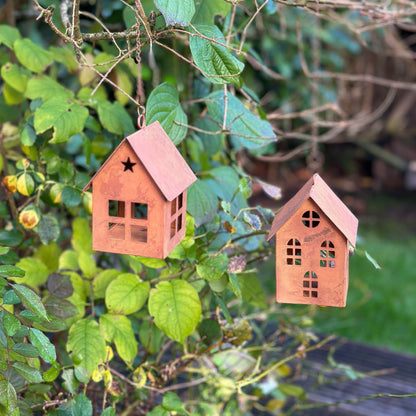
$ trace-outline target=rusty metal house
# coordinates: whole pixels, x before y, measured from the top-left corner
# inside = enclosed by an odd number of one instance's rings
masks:
[[[150,125],[125,138],[109,157],[85,187],[84,192],[92,186],[92,217],[93,249],[99,251],[136,255],[157,258],[165,258],[184,237],[186,216],[187,189],[196,179],[194,174],[158,121]]]
[[[347,207],[335,194],[318,174],[314,174],[312,178],[287,202],[275,216],[268,238],[276,237],[276,300],[281,303],[311,304],[342,307],[346,305],[348,286],[349,262],[349,253],[355,247],[358,224],[358,220]]]

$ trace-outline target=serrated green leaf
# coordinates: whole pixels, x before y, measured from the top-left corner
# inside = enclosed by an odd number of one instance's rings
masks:
[[[12,366],[25,380],[32,384],[44,382],[40,372],[36,369],[22,362],[15,362]]]
[[[37,226],[38,234],[43,245],[47,245],[51,242],[57,240],[60,234],[60,230],[59,225],[57,220],[54,216],[46,214],[42,216]]]
[[[13,45],[16,56],[19,61],[23,66],[36,73],[40,73],[44,71],[47,66],[51,64],[53,60],[52,55],[30,39],[27,38],[23,39],[17,39]]]
[[[72,369],[64,369],[62,375],[62,379],[64,380],[63,385],[63,386],[68,392],[72,394],[76,394],[79,384],[78,380],[75,377],[74,373],[74,369],[70,368]],[[69,411],[69,414],[66,413],[62,416],[73,416],[71,411]]]
[[[189,25],[194,15],[195,11],[195,5],[194,0],[155,0],[155,5],[162,14],[165,20],[167,25],[179,25],[185,27]]]
[[[34,358],[39,356],[39,352],[38,351],[33,345],[26,343],[17,343],[12,347],[12,351],[25,357],[29,357]]]
[[[40,98],[45,102],[50,99],[54,98],[58,98],[63,101],[74,97],[74,93],[66,88],[62,85],[50,77],[45,75],[32,77],[27,83],[27,87],[25,92],[25,96],[30,99],[33,100]]]
[[[1,67],[1,75],[6,83],[10,85],[12,88],[21,93],[25,92],[28,81],[31,75],[30,71],[15,64],[7,63]]]
[[[223,0],[200,0],[197,5],[195,14],[192,20],[193,23],[213,23],[215,16],[219,15],[225,17],[231,10],[231,4]]]
[[[88,220],[85,218],[75,218],[72,225],[73,229],[73,233],[71,241],[72,246],[77,253],[84,251],[90,254],[93,254],[92,247],[92,235]]]
[[[187,206],[187,211],[191,214],[195,221],[195,225],[198,227],[203,224],[211,221],[217,215],[218,207],[218,201],[217,197],[208,184],[203,180],[199,179],[188,188],[187,199],[188,199]]]
[[[259,148],[277,140],[270,123],[261,119],[252,113],[238,98],[227,92],[227,118],[226,122],[227,128],[230,132],[234,141],[240,145],[252,149]],[[207,96],[207,105],[209,113],[214,120],[222,126],[224,113],[224,93],[221,91],[217,91]]]
[[[20,260],[16,265],[16,266],[25,271],[25,275],[23,278],[19,279],[19,283],[25,284],[29,286],[34,288],[46,282],[48,277],[49,273],[47,266],[40,260],[35,258],[28,257]]]
[[[47,321],[49,320],[47,316],[45,308],[41,300],[37,294],[32,290],[22,285],[18,284],[14,284],[12,287],[21,300],[24,306],[31,311],[40,318]]]
[[[228,269],[228,255],[222,254],[217,256],[211,257],[207,257],[202,260],[201,263],[196,265],[197,274],[202,278],[209,281],[219,280],[222,276]]]
[[[83,394],[79,394],[73,399],[71,408],[72,410],[72,416],[92,416],[93,412],[92,407],[92,402]]]
[[[54,97],[45,102],[39,107],[36,109],[34,117],[34,126],[37,134],[42,133],[52,128],[53,132],[51,143],[56,143],[65,142],[73,135],[82,131],[84,127],[89,114],[88,110],[80,105],[67,99],[63,100],[58,97]]]
[[[161,281],[155,288],[151,290],[149,298],[149,312],[154,317],[156,325],[170,338],[178,342],[183,343],[186,337],[193,333],[198,323],[201,312],[201,303],[197,292],[190,284],[183,280]]]
[[[211,82],[217,84],[239,83],[239,74],[244,70],[244,65],[241,61],[231,54],[225,45],[225,39],[221,31],[216,25],[200,24],[195,24],[195,29],[191,33],[195,34],[190,36],[190,49],[195,63],[201,71],[204,76]]]
[[[19,320],[12,314],[10,313],[5,313],[3,320],[3,324],[5,332],[7,336],[14,336],[21,328],[21,324]]]
[[[3,304],[7,304],[9,305],[21,303],[21,301],[20,299],[12,289],[10,290],[8,290],[4,295],[3,300]],[[7,282],[6,283],[7,285]]]
[[[105,314],[100,317],[100,324],[104,331],[107,342],[114,342],[118,353],[121,358],[127,365],[131,365],[137,354],[138,343],[136,341],[134,332],[132,328],[130,320],[126,316],[122,315]]]
[[[130,134],[134,131],[134,127],[131,119],[124,107],[117,101],[112,103],[108,101],[100,100],[97,107],[99,119],[103,127],[110,132],[119,135],[125,135]]]
[[[22,269],[22,268],[10,265],[0,265],[0,276],[9,277],[23,277],[25,274],[25,270]]]
[[[0,379],[0,404],[3,404],[9,412],[8,415],[9,416],[13,410],[17,408],[17,397],[16,392],[12,384],[6,380],[2,379]]]
[[[53,381],[57,378],[60,373],[61,369],[61,366],[57,363],[53,364],[48,370],[43,373],[43,378],[45,382],[49,383]]]
[[[187,117],[180,104],[177,90],[174,85],[168,82],[164,82],[154,89],[149,96],[146,106],[146,114],[147,124],[151,124],[152,122],[159,121],[165,131],[176,146],[185,138],[188,128],[179,124],[187,124]]]
[[[17,28],[7,25],[0,25],[0,44],[4,44],[5,45],[10,49],[12,49],[15,41],[21,38],[20,32]]]
[[[127,273],[122,273],[107,286],[105,297],[105,303],[110,312],[117,314],[122,314],[126,315],[131,314],[141,309],[145,303],[149,295],[150,285],[148,281],[141,282],[138,276]]]
[[[103,299],[105,296],[105,292],[109,284],[118,277],[121,273],[120,271],[113,269],[105,270],[100,273],[94,278],[93,283],[94,298],[99,299]]]
[[[102,336],[98,323],[91,319],[82,319],[71,326],[69,333],[67,345],[67,350],[76,363],[86,368],[91,375],[97,366],[105,361],[106,357],[106,351],[104,338]]]

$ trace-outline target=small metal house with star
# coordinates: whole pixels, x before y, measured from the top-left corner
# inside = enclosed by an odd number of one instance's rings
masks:
[[[85,187],[84,192],[92,186],[92,218],[93,250],[135,255],[157,258],[165,258],[184,237],[185,231],[187,189],[196,179],[194,174],[158,121],[124,138]]]
[[[276,300],[282,303],[313,304],[323,306],[333,306],[342,307],[346,305],[348,285],[349,253],[355,247],[358,221],[348,208],[334,193],[318,174],[314,174],[304,186],[281,209],[274,218],[268,238],[276,237]]]

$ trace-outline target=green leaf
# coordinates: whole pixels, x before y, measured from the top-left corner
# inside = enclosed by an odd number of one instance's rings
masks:
[[[161,268],[166,267],[166,261],[163,259],[151,258],[147,257],[135,256],[135,260],[136,260],[140,262],[149,268],[157,269]]]
[[[105,314],[100,317],[100,324],[104,331],[105,336],[108,342],[114,342],[118,353],[122,360],[126,362],[126,364],[130,366],[137,354],[138,343],[136,341],[134,332],[132,328],[130,320],[125,315],[119,315]]]
[[[55,348],[47,336],[43,334],[43,332],[35,328],[29,328],[29,338],[32,345],[38,350],[39,354],[43,360],[49,363],[54,363],[56,360],[56,353]]]
[[[34,117],[34,126],[37,134],[47,131],[48,129],[53,128],[53,134],[51,143],[56,143],[65,142],[73,135],[82,131],[84,127],[89,114],[88,110],[80,105],[67,99],[62,99],[59,97],[54,97],[45,102],[39,107],[36,109]]]
[[[228,257],[225,253],[217,256],[211,257],[206,257],[202,260],[200,264],[197,264],[196,269],[198,275],[202,278],[209,281],[219,280],[222,276],[228,269]]]
[[[101,414],[101,416],[116,416],[116,415],[115,411],[113,407],[109,407],[105,409],[104,410]]]
[[[271,142],[277,141],[270,123],[261,119],[252,113],[238,98],[227,92],[227,116],[226,125],[233,139],[238,145],[253,149],[262,147]],[[209,113],[214,120],[222,126],[224,113],[224,94],[221,90],[212,93],[208,96],[207,105]]]
[[[63,385],[63,386],[68,392],[72,394],[76,394],[79,384],[78,380],[76,379],[74,374],[74,370],[72,368],[70,369],[64,369],[62,375],[62,379],[64,380]],[[73,416],[72,413],[69,413],[68,416]],[[66,413],[65,416],[67,416]]]
[[[75,363],[86,368],[91,375],[94,369],[106,359],[106,355],[105,342],[100,330],[98,323],[91,319],[82,319],[72,325],[69,331],[67,346],[67,350],[71,355]]]
[[[105,270],[100,273],[94,278],[93,283],[94,298],[99,299],[103,299],[105,296],[105,292],[109,284],[117,277],[122,273],[118,270],[112,269],[108,269],[110,270]]]
[[[40,285],[45,283],[48,277],[49,273],[47,266],[40,260],[35,258],[28,257],[20,260],[16,265],[20,268],[25,271],[25,276],[21,279],[19,279],[19,283],[22,283],[34,288]]]
[[[5,313],[3,320],[4,329],[7,336],[14,336],[21,328],[21,324],[20,322],[15,316],[10,313]]]
[[[9,290],[4,294],[3,301],[4,304],[12,305],[13,304],[17,304],[21,303],[21,301],[20,299],[12,289],[10,290]],[[7,286],[7,281],[6,284]]]
[[[211,82],[217,84],[240,83],[239,74],[244,70],[244,64],[238,59],[232,55],[225,45],[226,41],[221,31],[216,25],[200,24],[195,24],[195,30],[190,31],[195,35],[190,35],[190,49],[195,63],[207,79]]]
[[[126,315],[131,314],[141,309],[145,303],[149,295],[150,285],[148,281],[141,282],[138,276],[127,273],[122,273],[107,286],[105,297],[105,303],[110,312],[117,314],[122,314]]]
[[[178,145],[185,137],[187,133],[187,127],[175,123],[187,124],[187,117],[180,104],[177,90],[174,85],[168,82],[164,82],[154,89],[149,96],[146,106],[146,114],[147,124],[151,124],[152,122],[159,121],[163,128],[175,145]]]
[[[64,45],[66,46],[60,45],[62,46],[50,46],[49,49],[52,54],[54,61],[59,62],[64,64],[70,72],[75,72],[78,68],[78,64],[75,58],[74,51],[70,45]]]
[[[67,298],[72,295],[74,290],[72,284],[71,280],[69,275],[65,274],[57,273],[53,273],[49,275],[47,282],[47,288],[51,295],[60,298]]]
[[[59,257],[59,270],[63,269],[72,270],[77,270],[78,268],[78,253],[72,250],[65,250]]]
[[[25,275],[25,271],[18,267],[10,265],[1,265],[0,268],[0,276],[9,277],[22,277]]]
[[[88,252],[86,253],[93,254],[92,245],[92,235],[88,220],[84,218],[75,218],[72,225],[73,229],[73,233],[71,241],[72,246],[78,254],[83,251]]]
[[[173,411],[182,411],[184,410],[184,406],[180,398],[176,393],[172,392],[167,392],[163,397],[162,405],[166,410]]]
[[[200,0],[197,6],[195,14],[192,20],[193,23],[213,23],[215,16],[218,15],[225,17],[231,10],[231,4],[223,0]]]
[[[34,358],[39,356],[39,352],[38,351],[33,345],[26,343],[15,343],[17,344],[13,345],[12,350],[13,351],[18,354],[23,356],[26,357]]]
[[[198,227],[203,224],[211,221],[217,215],[218,207],[218,200],[215,194],[207,183],[203,180],[199,179],[191,185],[188,189],[187,199],[188,198],[187,208],[188,212],[192,215],[195,221],[195,225]]]
[[[256,231],[261,230],[262,226],[262,223],[259,216],[246,211],[245,210],[243,217],[244,221],[254,230]]]
[[[82,195],[81,191],[71,186],[64,186],[63,190],[61,195],[62,201],[67,207],[75,207],[79,205],[82,201]]]
[[[24,38],[26,39],[17,39],[14,43],[14,50],[17,58],[22,65],[32,71],[32,72],[39,73],[43,72],[47,66],[51,64],[53,60],[52,55],[30,39]]]
[[[201,303],[197,291],[188,283],[182,280],[162,281],[155,288],[151,290],[149,298],[149,312],[155,319],[155,324],[170,338],[178,342],[183,343],[186,337],[193,333],[198,323],[201,312]]]
[[[201,337],[203,342],[207,345],[211,345],[219,341],[222,337],[222,332],[221,327],[217,321],[213,319],[205,319],[199,324],[198,331]]]
[[[58,222],[56,218],[51,215],[47,214],[42,216],[37,226],[38,234],[43,245],[47,245],[51,242],[57,240],[60,234],[60,230]]]
[[[153,354],[161,350],[160,349],[163,337],[163,334],[153,323],[149,331],[150,320],[144,320],[140,326],[139,331],[139,339],[144,348],[148,350],[150,354]],[[150,339],[150,345],[149,342],[149,337]]]
[[[164,407],[160,405],[159,405],[155,407],[151,411],[147,413],[147,416],[170,416],[170,412],[168,410],[164,409]]]
[[[189,25],[192,19],[195,12],[195,5],[194,0],[155,0],[155,5],[162,14],[166,22],[166,25],[179,25],[185,27]]]
[[[87,253],[83,251],[79,253],[78,261],[79,265],[79,266],[83,274],[86,278],[91,279],[97,274],[97,268],[94,259]]]
[[[16,230],[0,230],[0,243],[5,245],[12,246],[16,246],[20,244],[23,240],[23,237],[21,233]]]
[[[12,88],[21,93],[25,92],[29,77],[31,76],[31,73],[27,70],[15,64],[7,63],[1,67],[1,75],[6,83],[10,85]]]
[[[5,45],[10,49],[12,49],[15,41],[21,38],[20,32],[17,28],[7,25],[0,25],[0,44],[4,44]]]
[[[69,301],[65,299],[61,299],[54,296],[51,296],[45,300],[45,307],[48,313],[49,314],[60,319],[68,319],[74,317],[78,315],[78,310],[76,306]]]
[[[0,404],[3,404],[9,412],[8,415],[9,416],[13,410],[17,408],[17,397],[16,392],[12,384],[6,380],[2,379],[4,380],[0,380]]]
[[[22,362],[15,362],[12,366],[21,376],[31,384],[44,382],[40,372],[36,369]]]
[[[31,125],[27,124],[26,124],[23,129],[21,133],[20,139],[21,143],[25,146],[32,146],[36,141],[36,137],[37,139],[36,133],[34,129]]]
[[[35,184],[32,176],[29,174],[25,172],[20,175],[17,181],[17,191],[23,195],[27,196],[31,195],[35,187]]]
[[[10,250],[10,248],[8,247],[4,247],[0,246],[0,256],[1,256],[8,253]]]
[[[12,286],[14,290],[21,300],[24,306],[31,311],[40,318],[48,321],[48,319],[45,308],[41,300],[37,294],[32,290],[20,284],[16,284]]]
[[[239,273],[237,276],[243,299],[244,300],[249,303],[260,308],[266,308],[267,306],[266,298],[257,276],[253,273]]]
[[[98,105],[98,113],[99,119],[103,127],[111,133],[119,135],[124,135],[131,134],[134,130],[133,124],[129,115],[123,106],[117,101],[112,103],[108,101],[99,100]]]
[[[53,381],[57,378],[60,373],[61,369],[61,366],[57,363],[53,364],[48,370],[43,373],[43,378],[45,382],[49,383]]]
[[[72,404],[72,416],[92,416],[93,412],[92,408],[92,404],[90,400],[83,394],[79,394],[73,399]]]

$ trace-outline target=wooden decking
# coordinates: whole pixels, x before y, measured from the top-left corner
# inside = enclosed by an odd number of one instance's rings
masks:
[[[416,415],[416,397],[397,398],[393,397],[379,397],[358,402],[357,399],[373,395],[384,394],[402,395],[411,394],[416,394],[416,357],[392,352],[387,350],[351,342],[345,342],[331,350],[331,348],[339,342],[339,340],[307,354],[307,365],[311,371],[307,373],[316,375],[307,377],[299,382],[308,390],[308,403],[331,403],[344,402],[333,406],[300,411],[295,415],[324,416],[408,416]],[[350,366],[359,372],[374,374],[371,376],[359,377],[355,380],[347,379],[345,369],[342,365]],[[331,382],[324,384],[315,384],[316,380],[315,376],[323,371]],[[331,357],[338,366],[335,371],[325,372],[329,362],[327,357]],[[345,401],[352,401],[346,404]]]

